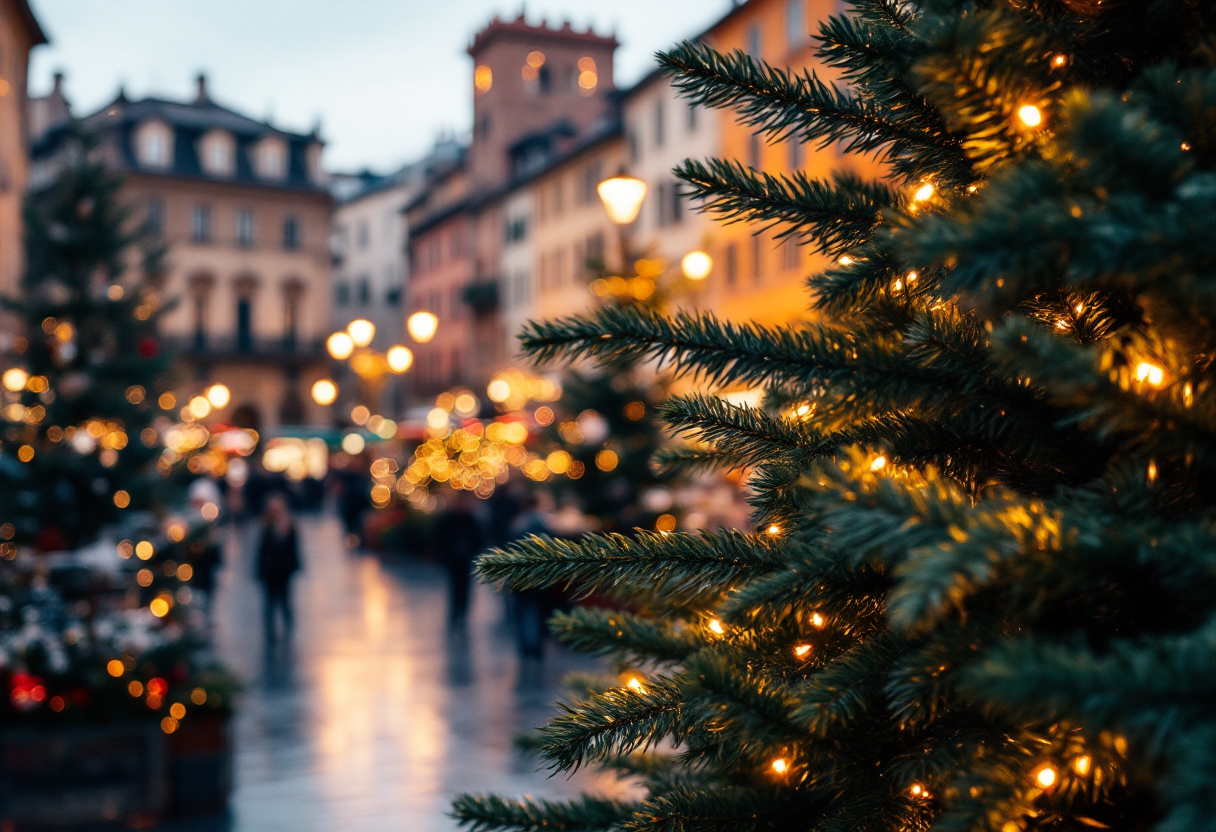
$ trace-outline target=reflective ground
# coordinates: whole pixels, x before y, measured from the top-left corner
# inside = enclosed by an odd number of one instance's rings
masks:
[[[566,672],[594,668],[594,663],[551,646],[545,662],[521,665],[504,619],[503,600],[482,586],[475,595],[467,638],[446,636],[444,575],[429,565],[383,559],[346,550],[336,519],[300,520],[305,567],[295,586],[296,626],[291,642],[267,649],[263,636],[260,594],[252,579],[251,530],[230,530],[215,608],[215,639],[222,658],[247,683],[236,724],[235,788],[229,816],[171,824],[171,832],[235,832],[405,830],[424,832],[457,828],[446,814],[452,794],[467,791],[550,797],[608,785],[584,777],[551,779],[512,747],[513,737],[523,729],[545,723]]]

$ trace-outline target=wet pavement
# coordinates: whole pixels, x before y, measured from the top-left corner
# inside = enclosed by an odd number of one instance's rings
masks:
[[[517,733],[547,721],[566,673],[596,669],[597,663],[552,646],[544,662],[520,664],[505,621],[503,599],[484,586],[476,589],[467,636],[457,639],[446,635],[444,575],[434,566],[348,551],[336,519],[301,519],[304,570],[294,586],[296,625],[291,641],[268,649],[264,643],[260,594],[252,578],[251,529],[230,529],[215,605],[215,641],[222,659],[240,676],[246,687],[235,722],[235,787],[228,816],[171,824],[172,832],[234,832],[406,830],[426,832],[457,829],[447,814],[452,796],[465,791],[557,797],[589,788],[612,793],[613,785],[588,775],[551,778],[512,746]]]

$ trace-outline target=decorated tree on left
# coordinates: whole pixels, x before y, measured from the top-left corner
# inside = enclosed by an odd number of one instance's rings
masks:
[[[128,507],[149,507],[154,499],[156,433],[151,428],[166,381],[167,361],[156,332],[156,319],[165,306],[159,290],[163,275],[163,249],[152,241],[119,198],[120,179],[106,168],[90,136],[75,135],[61,172],[47,188],[32,197],[26,209],[27,268],[20,298],[4,298],[8,329],[0,460],[0,504],[6,540],[45,549],[67,548],[87,541]]]

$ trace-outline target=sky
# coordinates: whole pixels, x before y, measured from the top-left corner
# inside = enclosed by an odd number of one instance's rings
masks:
[[[732,0],[480,0],[31,0],[31,6],[52,43],[33,50],[30,75],[30,95],[43,95],[51,88],[54,71],[65,72],[65,90],[77,116],[92,112],[112,100],[121,84],[132,99],[148,95],[193,99],[197,73],[206,71],[211,97],[222,104],[285,129],[308,132],[320,121],[327,168],[333,171],[375,170],[385,172],[424,155],[442,131],[466,132],[471,122],[472,64],[465,50],[473,35],[496,13],[512,20],[523,8],[533,24],[545,17],[552,26],[568,19],[579,30],[592,23],[599,34],[614,32],[621,43],[615,65],[618,86],[627,86],[652,69],[653,52],[702,31],[732,7]]]

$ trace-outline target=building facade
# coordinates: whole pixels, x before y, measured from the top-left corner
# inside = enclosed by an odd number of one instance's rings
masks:
[[[47,39],[25,0],[0,0],[0,295],[14,295],[19,287],[23,263],[22,207],[29,180],[29,146],[30,130],[27,101],[27,81],[29,53],[35,46],[46,43]]]
[[[331,417],[311,401],[309,387],[329,370],[322,342],[330,329],[331,275],[330,231],[332,202],[321,165],[322,142],[317,134],[292,133],[246,117],[214,102],[201,75],[195,100],[186,102],[149,98],[133,101],[121,93],[111,104],[83,119],[84,125],[98,133],[107,162],[124,176],[122,198],[134,208],[134,217],[169,247],[164,296],[173,303],[161,319],[162,333],[180,358],[176,381],[179,398],[195,394],[211,383],[222,382],[231,389],[231,402],[216,418],[256,429],[283,424],[325,424]],[[53,176],[63,128],[52,125],[35,144],[35,188]]]

